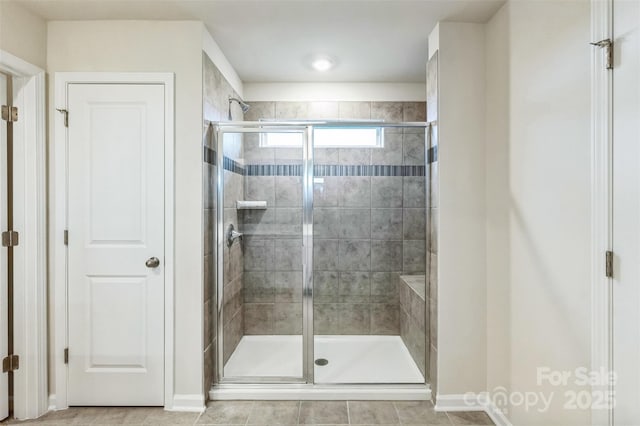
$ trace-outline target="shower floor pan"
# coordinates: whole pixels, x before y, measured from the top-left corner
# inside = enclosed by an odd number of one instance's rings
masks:
[[[315,336],[314,345],[316,365],[314,367],[315,384],[424,384],[424,379],[400,336],[350,336]],[[302,336],[294,335],[274,335],[272,336],[244,336],[225,366],[225,377],[302,377]]]

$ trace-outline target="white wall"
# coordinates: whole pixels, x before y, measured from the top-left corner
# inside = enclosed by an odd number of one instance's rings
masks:
[[[176,197],[175,216],[175,366],[175,393],[188,399],[202,396],[203,353],[202,288],[202,129],[202,61],[203,25],[199,21],[65,21],[48,23],[47,69],[52,79],[55,72],[62,71],[164,72],[175,72],[175,193]],[[57,114],[54,110],[53,83],[49,88],[50,103],[49,115]],[[51,328],[54,318],[50,315]]]
[[[15,2],[0,1],[0,49],[8,52],[44,70],[46,65],[46,53],[47,45],[46,41],[47,33],[47,29],[46,22],[23,7]]]
[[[590,256],[590,151],[589,138],[590,120],[589,3],[585,1],[562,1],[546,2],[514,0],[506,3],[485,26],[441,22],[430,37],[430,54],[439,51],[440,104],[439,127],[440,213],[439,224],[438,397],[475,391],[540,392],[553,400],[545,411],[540,405],[527,409],[521,404],[502,406],[513,425],[581,425],[590,423],[590,410],[567,410],[565,391],[587,390],[570,380],[565,387],[536,382],[539,366],[561,371],[590,366]]]
[[[545,412],[515,404],[510,407],[509,418],[514,425],[582,425],[591,423],[589,410],[564,410],[565,391],[585,390],[570,380],[567,386],[538,385],[536,378],[537,368],[544,367],[561,371],[590,366],[590,225],[590,90],[589,3],[585,1],[511,1],[487,24],[487,167],[488,339],[489,343],[488,387],[505,386],[513,392],[543,392],[547,397],[553,394],[553,403]],[[509,374],[505,377],[503,368],[508,368]]]
[[[438,259],[438,390],[438,395],[456,395],[484,391],[486,384],[486,329],[485,238],[485,165],[483,161],[485,148],[484,24],[440,22],[430,39],[430,54],[438,50],[439,112],[438,135],[439,204]]]

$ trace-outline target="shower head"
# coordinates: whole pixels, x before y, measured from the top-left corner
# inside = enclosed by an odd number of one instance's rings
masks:
[[[245,113],[250,109],[250,105],[237,98],[229,96],[229,118],[230,122],[232,120],[231,107],[232,102],[237,102],[241,109],[243,113]]]
[[[241,108],[243,112],[244,113],[245,113],[250,109],[250,105],[238,99],[234,98],[230,99],[233,101],[237,101]]]

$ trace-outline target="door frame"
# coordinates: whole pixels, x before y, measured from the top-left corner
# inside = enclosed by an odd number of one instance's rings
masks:
[[[175,185],[174,160],[175,141],[174,126],[174,73],[71,72],[56,72],[55,77],[55,91],[53,107],[50,112],[54,129],[53,145],[50,164],[51,192],[50,246],[51,258],[51,286],[53,305],[52,317],[54,324],[52,336],[52,375],[55,379],[55,393],[51,399],[51,408],[57,410],[68,408],[68,369],[64,359],[64,351],[68,343],[68,329],[67,260],[68,248],[64,242],[64,232],[67,227],[67,182],[68,132],[65,123],[65,115],[56,110],[67,110],[67,100],[68,86],[72,84],[160,84],[164,86],[165,139],[164,158],[165,183],[164,190],[165,215],[164,232],[165,236],[164,271],[164,406],[167,411],[173,409],[174,403],[174,319],[175,253],[174,249],[175,197],[174,191]]]
[[[293,389],[327,389],[327,384],[316,384],[314,374],[315,358],[314,347],[315,337],[313,321],[314,311],[314,280],[313,276],[314,248],[313,227],[314,203],[314,130],[319,128],[346,127],[378,127],[387,128],[398,127],[403,128],[410,127],[428,129],[431,124],[426,122],[389,122],[322,120],[296,120],[276,121],[229,121],[208,123],[213,126],[214,144],[217,155],[216,188],[217,197],[216,236],[216,288],[217,302],[213,314],[217,319],[217,357],[215,385],[232,387],[249,385],[251,389],[268,389],[272,386],[291,385]],[[277,133],[279,132],[295,132],[303,134],[302,159],[302,197],[303,283],[302,294],[303,346],[302,357],[303,373],[301,378],[293,377],[224,377],[224,282],[226,233],[224,211],[224,166],[225,162],[224,149],[224,134],[247,133]],[[386,383],[387,386],[415,386],[415,384],[406,384]],[[238,399],[238,393],[230,397]],[[213,389],[209,395],[215,397]],[[383,385],[377,382],[374,386]]]
[[[613,101],[612,97],[613,71],[606,68],[606,55],[602,49],[593,46],[591,53],[591,119],[592,123],[591,136],[591,225],[592,236],[591,257],[591,371],[613,372],[613,349],[612,318],[613,310],[612,279],[606,276],[605,261],[605,252],[613,249],[613,214],[613,187],[612,172],[613,150],[612,125]],[[613,0],[591,0],[591,41],[595,42],[606,39],[613,39]],[[592,425],[613,425],[613,408],[601,409],[601,407],[592,407]],[[595,394],[614,391],[612,385],[594,385],[591,390]]]
[[[13,352],[20,356],[20,368],[14,372],[14,417],[20,419],[36,418],[48,410],[47,343],[47,284],[46,233],[46,133],[45,74],[44,70],[0,49],[0,71],[12,76],[14,88],[13,103],[19,109],[19,119],[14,124],[13,182],[14,202],[14,229],[20,233],[20,244],[14,248],[14,307]]]
[[[224,122],[209,124],[213,126],[213,133],[217,167],[216,174],[216,235],[215,239],[216,253],[216,272],[215,287],[217,304],[214,308],[217,321],[216,362],[214,384],[314,384],[313,285],[313,128],[313,124],[303,123],[270,122],[248,127],[245,122]],[[224,207],[225,169],[224,134],[262,134],[279,132],[299,133],[303,137],[302,158],[302,230],[301,235],[303,244],[302,271],[303,286],[302,291],[302,335],[303,339],[302,358],[302,377],[225,377],[224,372],[225,363],[224,358],[224,285],[225,279],[224,254],[226,242]]]

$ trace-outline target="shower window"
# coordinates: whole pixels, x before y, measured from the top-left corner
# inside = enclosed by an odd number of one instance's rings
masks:
[[[346,128],[342,127],[326,127],[314,129],[314,148],[384,148],[384,130],[380,127],[350,127]],[[265,133],[260,135],[260,146],[264,148],[298,148],[302,147],[303,139],[302,135],[298,133],[284,133]]]

